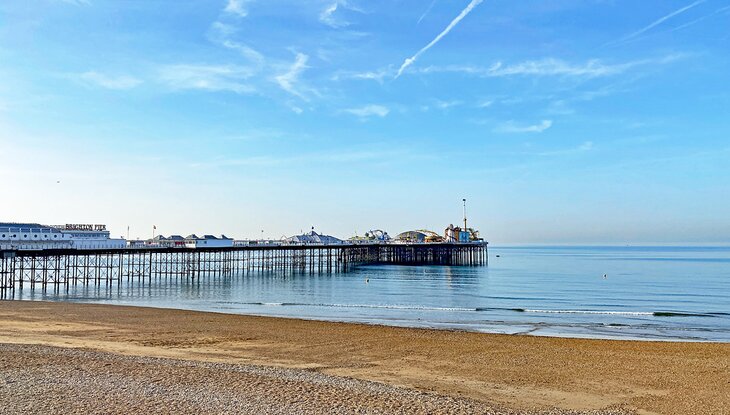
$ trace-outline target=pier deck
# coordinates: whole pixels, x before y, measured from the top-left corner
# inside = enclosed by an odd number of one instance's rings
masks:
[[[181,278],[192,279],[216,276],[230,276],[248,272],[305,273],[317,274],[348,271],[358,266],[384,264],[407,265],[477,266],[487,265],[487,242],[467,243],[364,244],[322,245],[251,245],[220,248],[142,248],[77,250],[73,249],[63,249],[0,251],[0,297],[12,297],[15,289],[56,287],[78,284],[111,285],[136,280],[159,278]]]

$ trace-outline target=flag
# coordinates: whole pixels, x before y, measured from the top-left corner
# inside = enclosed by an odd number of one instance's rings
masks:
[[[156,230],[156,225],[153,225],[153,229]]]

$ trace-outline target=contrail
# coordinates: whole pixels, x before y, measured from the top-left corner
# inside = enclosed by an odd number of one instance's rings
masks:
[[[428,44],[411,57],[406,59],[400,68],[395,78],[396,79],[402,74],[405,69],[416,61],[418,57],[432,47],[454,28],[457,24],[473,10],[477,6],[484,0],[471,0],[468,6],[455,18],[452,21],[445,29]]]
[[[420,17],[417,22],[417,24],[421,24],[420,23],[423,19],[431,10],[435,4],[437,0],[432,0],[432,1],[428,7],[425,11]]]
[[[730,6],[726,6],[716,10],[714,12],[696,19],[689,22],[676,27],[668,31],[669,32],[673,32],[687,27],[695,24],[708,18],[712,17],[725,11],[730,10]]]
[[[640,35],[649,30],[653,28],[667,20],[688,10],[700,4],[705,2],[707,0],[698,0],[671,13],[660,18],[649,25],[619,40],[617,43],[626,41]]]

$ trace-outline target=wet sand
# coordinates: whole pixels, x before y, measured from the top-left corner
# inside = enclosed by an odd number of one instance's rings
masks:
[[[148,403],[158,396],[146,389],[158,376],[175,397],[176,386],[199,391],[193,395],[208,396],[212,392],[208,384],[242,384],[239,397],[221,386],[212,398],[215,405],[238,404],[245,406],[196,406],[195,402],[169,403],[182,412],[246,412],[245,404],[255,402],[268,413],[274,408],[290,408],[294,412],[326,413],[334,408],[343,413],[377,412],[434,413],[499,413],[563,409],[557,412],[605,410],[616,413],[623,409],[644,413],[689,414],[730,413],[730,344],[593,340],[501,335],[350,324],[133,307],[64,303],[0,301],[0,368],[0,398],[23,407],[23,384],[58,384],[64,378],[73,383],[81,373],[89,373],[100,382],[86,385],[100,393],[116,384],[104,368],[129,366],[128,373],[138,374],[120,396],[143,394]],[[256,369],[273,371],[284,370],[302,377],[295,386],[287,383],[288,394],[280,400],[274,386],[287,377],[277,372],[273,376],[230,380],[231,373]],[[331,384],[313,383],[307,376],[320,376]],[[372,387],[388,391],[373,395]],[[155,405],[164,405],[164,393]],[[62,412],[72,412],[79,408],[69,407]],[[95,412],[91,406],[79,412]],[[90,399],[90,404],[99,404],[99,399]],[[352,388],[341,386],[354,381]],[[86,357],[75,353],[93,353]]]

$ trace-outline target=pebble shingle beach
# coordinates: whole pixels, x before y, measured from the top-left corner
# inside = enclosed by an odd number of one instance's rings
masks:
[[[75,413],[196,413],[357,413],[610,414],[721,414],[730,412],[730,344],[591,340],[499,335],[207,313],[178,310],[84,304],[13,301],[0,301],[0,413],[18,414]]]
[[[500,414],[533,413],[547,414],[583,413],[613,415],[626,413],[616,410],[574,412],[570,411],[548,410],[536,412],[519,412],[506,410],[470,399],[433,394],[371,382],[326,375],[314,371],[247,365],[239,365],[117,355],[108,353],[34,345],[0,344],[0,400],[3,404],[2,412],[8,414],[107,414],[111,413],[178,414],[387,414],[392,413],[415,414]]]

